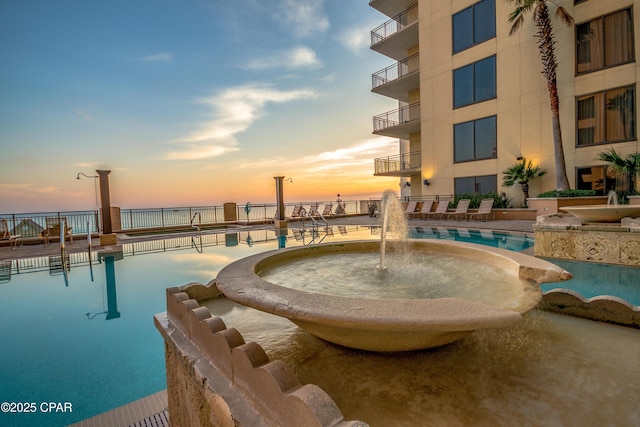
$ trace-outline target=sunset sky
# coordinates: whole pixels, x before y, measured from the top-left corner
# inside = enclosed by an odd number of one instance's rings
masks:
[[[275,175],[293,178],[284,187],[286,201],[334,200],[339,192],[343,199],[367,199],[389,188],[399,191],[398,178],[373,177],[373,158],[398,154],[398,141],[372,135],[372,116],[397,108],[396,102],[371,93],[371,74],[394,62],[370,50],[370,31],[389,19],[368,6],[368,0],[315,0],[26,0],[0,2],[0,213],[96,209],[94,179],[75,179],[79,172],[92,176],[97,168],[111,170],[111,204],[125,208],[218,205],[226,201],[261,203],[275,202]]]

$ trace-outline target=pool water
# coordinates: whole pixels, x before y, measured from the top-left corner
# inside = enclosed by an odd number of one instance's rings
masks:
[[[559,288],[566,288],[575,291],[585,298],[591,298],[596,296],[607,295],[619,297],[636,306],[640,306],[640,268],[627,266],[606,264],[598,264],[578,261],[547,259],[551,262],[574,274],[573,280],[560,283],[547,283],[540,286],[543,292]]]
[[[0,349],[0,402],[36,403],[36,413],[0,413],[0,426],[62,426],[79,421],[138,399],[166,388],[163,340],[153,324],[153,315],[166,310],[165,288],[197,281],[207,283],[229,262],[262,250],[275,248],[278,244],[266,244],[252,247],[245,245],[211,247],[201,253],[194,248],[129,256],[115,262],[115,291],[107,295],[106,262],[93,265],[94,282],[88,266],[72,266],[67,287],[62,275],[51,276],[48,271],[23,274],[13,274],[9,282],[0,284],[0,327],[4,343]],[[70,402],[73,412],[44,413],[39,409],[42,402]],[[107,321],[110,295],[117,303],[118,316]],[[125,244],[125,254],[132,250]]]
[[[48,270],[24,273],[28,269],[23,265],[20,274],[13,273],[8,281],[0,283],[0,331],[4,340],[0,352],[0,402],[36,403],[36,413],[0,413],[0,426],[62,426],[79,421],[149,395],[166,388],[163,341],[153,322],[153,314],[166,311],[165,288],[194,282],[209,283],[226,264],[243,257],[282,246],[297,246],[310,243],[310,236],[301,237],[290,230],[286,240],[271,229],[229,234],[211,234],[200,237],[177,237],[123,244],[124,258],[113,262],[113,280],[107,280],[108,262],[92,263],[93,282],[89,265],[72,265],[67,286],[62,275],[50,275]],[[524,235],[479,231],[416,228],[409,231],[414,238],[447,238],[485,244],[520,251],[532,245],[533,241]],[[323,239],[325,243],[343,240],[379,239],[379,228],[346,227]],[[44,402],[71,403],[72,412],[42,412],[40,405]]]

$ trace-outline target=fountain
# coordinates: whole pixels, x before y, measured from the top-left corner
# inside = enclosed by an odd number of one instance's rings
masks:
[[[611,190],[608,194],[607,204],[597,205],[588,205],[566,206],[560,209],[577,217],[586,222],[603,222],[607,223],[620,222],[623,217],[636,217],[640,216],[640,206],[634,205],[619,205],[617,195],[615,191]]]
[[[330,342],[355,349],[382,352],[408,351],[442,346],[467,336],[475,330],[513,326],[522,319],[522,315],[536,306],[542,297],[538,284],[571,279],[571,274],[548,262],[519,253],[478,245],[452,241],[387,239],[387,223],[402,211],[392,202],[395,198],[385,194],[382,205],[384,222],[381,232],[382,242],[359,241],[271,251],[244,258],[225,267],[217,276],[216,285],[226,297],[243,305],[286,318],[311,334]],[[475,297],[483,288],[494,287],[507,284],[479,300]],[[328,289],[356,289],[352,295],[332,294]],[[328,285],[322,289],[311,289],[309,283]],[[291,285],[295,278],[302,279],[298,290]],[[511,296],[498,302],[497,295]],[[393,263],[386,263],[386,256],[393,258]],[[379,253],[380,262],[376,267],[375,260]],[[313,271],[320,271],[325,275],[320,277]],[[337,267],[338,259],[344,263]]]

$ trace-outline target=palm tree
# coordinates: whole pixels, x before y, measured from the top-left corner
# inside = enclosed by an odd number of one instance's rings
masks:
[[[631,193],[635,195],[638,191],[638,174],[640,174],[640,153],[638,152],[630,154],[623,158],[613,147],[608,151],[599,152],[597,159],[608,163],[610,167],[620,174],[625,174],[631,178]]]
[[[524,157],[522,161],[517,163],[513,166],[503,171],[503,186],[510,187],[517,183],[522,185],[522,189],[524,197],[524,206],[527,207],[527,200],[529,197],[529,181],[537,177],[540,177],[547,173],[538,166],[534,167],[531,160],[527,161]]]
[[[552,24],[547,3],[555,3],[551,0],[505,0],[509,3],[515,4],[516,8],[509,16],[509,21],[512,25],[510,35],[514,34],[522,25],[526,14],[532,12],[537,32],[536,37],[543,68],[542,74],[545,76],[550,97],[550,102],[552,117],[552,128],[553,134],[557,190],[569,190],[570,188],[567,176],[561,132],[559,110],[559,99],[556,79],[557,61],[554,48],[555,43]],[[573,17],[563,8],[557,5],[556,16],[567,25],[573,25]]]

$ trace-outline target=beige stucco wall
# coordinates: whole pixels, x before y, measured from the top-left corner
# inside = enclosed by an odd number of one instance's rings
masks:
[[[555,163],[548,92],[535,40],[533,22],[530,16],[516,34],[509,36],[508,14],[513,10],[513,5],[501,0],[496,0],[496,38],[452,56],[452,15],[474,4],[478,0],[419,0],[419,20],[421,129],[422,173],[421,180],[428,178],[431,186],[419,186],[424,195],[453,193],[454,177],[486,175],[498,175],[498,191],[506,191],[517,206],[523,203],[520,187],[501,188],[502,171],[515,163],[517,157],[524,156],[547,171],[546,175],[530,183],[530,196],[556,188]],[[575,189],[575,168],[603,164],[595,159],[598,153],[609,149],[609,144],[585,148],[575,149],[575,96],[638,82],[638,62],[575,77],[575,62],[574,27],[567,27],[555,18],[555,9],[551,8],[556,37],[556,53],[559,60],[557,78],[560,101],[562,132],[568,177],[571,185]],[[497,114],[498,158],[453,164],[453,124]],[[492,55],[497,55],[497,98],[453,110],[453,70]],[[578,24],[613,11],[634,5],[636,29],[640,20],[640,0],[588,1],[574,7],[573,1],[565,0],[560,2],[575,18]],[[637,141],[614,144],[616,150],[622,153],[640,151]],[[640,58],[640,42],[636,42],[636,58]]]

